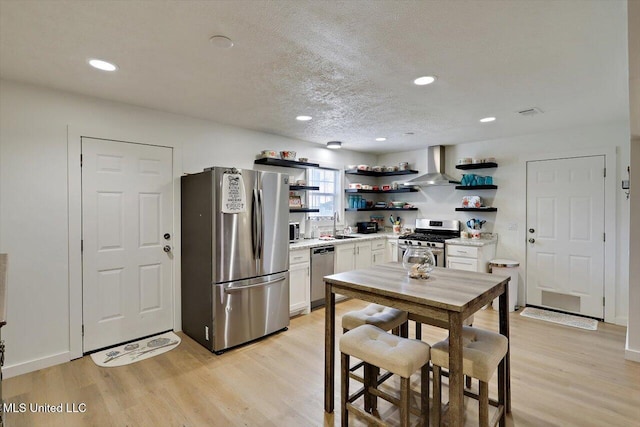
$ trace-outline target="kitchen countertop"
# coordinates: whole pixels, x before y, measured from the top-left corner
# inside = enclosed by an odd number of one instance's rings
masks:
[[[306,249],[318,247],[322,246],[346,244],[351,242],[372,240],[385,239],[397,239],[399,235],[391,233],[378,233],[366,234],[352,233],[348,236],[353,236],[352,238],[342,239],[333,239],[329,240],[319,239],[302,239],[298,242],[294,243],[290,243],[290,250]]]
[[[483,238],[479,239],[465,238],[459,238],[449,239],[445,241],[445,244],[452,244],[465,246],[469,246],[480,247],[491,244],[497,244],[497,236],[492,238]]]

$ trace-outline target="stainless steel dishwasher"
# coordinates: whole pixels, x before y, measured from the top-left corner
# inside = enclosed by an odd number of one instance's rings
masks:
[[[334,246],[325,246],[311,249],[311,308],[313,309],[325,305],[325,287],[323,277],[334,273],[334,254],[335,250]]]

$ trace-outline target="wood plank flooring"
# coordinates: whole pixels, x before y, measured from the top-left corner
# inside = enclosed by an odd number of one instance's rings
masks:
[[[289,330],[216,357],[183,334],[181,346],[169,352],[131,365],[114,368],[99,368],[88,356],[62,365],[4,380],[3,387],[7,403],[68,404],[86,403],[86,413],[6,413],[6,426],[266,426],[340,426],[339,411],[328,417],[323,413],[323,357],[324,309],[319,309],[308,315],[292,319]],[[625,327],[600,323],[598,331],[587,331],[522,317],[515,313],[511,317],[512,379],[512,413],[508,418],[508,426],[636,426],[640,419],[640,364],[624,360]],[[498,329],[498,314],[491,309],[480,311],[475,317],[475,325],[492,330]],[[423,325],[423,340],[433,343],[445,337],[446,331]],[[467,425],[477,425],[477,401],[465,398]],[[337,304],[337,315],[363,307],[367,303],[351,300]],[[381,401],[380,414],[398,420],[398,412]],[[412,385],[416,389],[420,378],[414,374]],[[495,397],[495,376],[489,392]],[[336,392],[336,403],[339,407],[339,388]],[[388,386],[398,387],[394,378]],[[354,419],[352,425],[365,425]],[[340,385],[338,369],[335,383]]]

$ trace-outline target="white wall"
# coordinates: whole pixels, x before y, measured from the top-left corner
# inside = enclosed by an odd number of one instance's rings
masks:
[[[630,218],[640,218],[640,2],[634,1],[628,1],[629,87],[631,142],[630,146],[631,168],[631,197]],[[629,320],[627,333],[626,354],[627,359],[640,362],[640,261],[640,227],[634,227],[630,232],[629,256],[631,260],[629,273],[630,279],[629,290]]]
[[[10,376],[70,360],[70,310],[78,307],[69,307],[70,278],[69,231],[79,226],[68,213],[68,199],[78,195],[68,193],[67,126],[71,134],[169,146],[178,153],[175,174],[198,171],[208,166],[221,165],[251,168],[256,155],[263,149],[294,149],[301,155],[333,167],[349,163],[372,162],[375,157],[344,150],[333,152],[314,144],[222,125],[211,122],[0,80],[0,251],[10,255],[7,326],[2,329],[7,346],[5,376]],[[72,147],[80,141],[69,141]]]
[[[616,246],[613,254],[608,254],[615,266],[615,303],[606,321],[626,325],[628,312],[629,260],[628,252],[629,234],[629,203],[620,187],[620,182],[629,162],[629,133],[628,122],[607,125],[590,126],[579,129],[561,130],[517,137],[475,142],[446,147],[447,173],[460,180],[463,171],[454,168],[458,158],[467,157],[477,158],[496,157],[499,168],[471,171],[483,175],[492,175],[498,190],[477,192],[488,199],[487,205],[498,207],[497,213],[455,212],[454,208],[460,206],[462,196],[470,193],[456,190],[451,187],[425,187],[418,193],[414,193],[405,197],[420,208],[420,216],[432,218],[458,219],[465,223],[471,217],[487,219],[486,229],[499,235],[497,257],[519,260],[521,264],[519,282],[519,304],[524,304],[524,274],[526,266],[525,259],[526,175],[525,168],[527,159],[537,156],[581,152],[593,149],[615,149],[617,154],[615,171],[608,171],[608,176],[615,180],[616,230]],[[408,160],[412,167],[424,171],[426,163],[426,150],[381,155],[377,163],[390,164]],[[509,230],[510,226],[515,226],[516,230]]]
[[[67,125],[74,136],[80,133],[90,136],[170,146],[178,153],[177,173],[198,171],[207,166],[222,165],[251,168],[256,154],[263,149],[295,149],[299,154],[327,166],[340,167],[350,163],[387,164],[408,161],[416,167],[416,159],[426,156],[426,150],[377,157],[343,150],[334,153],[317,145],[186,117],[0,80],[0,251],[10,254],[8,324],[2,330],[8,349],[4,374],[10,376],[69,360],[70,349],[69,262],[69,229],[78,225],[69,223],[68,198],[76,196],[68,193]],[[521,153],[564,151],[585,147],[620,146],[619,165],[628,165],[628,125],[620,124],[461,145],[447,149],[448,171],[456,173],[453,164],[459,156],[496,156],[500,164],[494,175],[499,186],[494,203],[499,209],[494,230],[500,234],[499,256],[523,259],[524,207],[522,195],[523,175]],[[617,259],[617,299],[616,319],[625,319],[628,278],[628,203],[618,194],[618,244],[622,249]],[[464,219],[468,217],[454,212],[461,195],[448,189],[432,188],[405,197],[421,206],[420,215]],[[511,221],[519,225],[518,232],[503,229]],[[408,220],[413,221],[417,215],[407,213]],[[357,216],[350,214],[349,223],[355,222]],[[281,168],[281,172],[290,173],[289,169]]]

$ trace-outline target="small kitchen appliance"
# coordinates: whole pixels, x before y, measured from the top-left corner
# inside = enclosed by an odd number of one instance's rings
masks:
[[[357,233],[364,234],[366,234],[377,233],[378,229],[378,223],[373,221],[369,221],[367,222],[357,222]]]
[[[398,251],[399,259],[402,259],[406,250],[411,247],[429,247],[432,251],[436,259],[436,267],[445,267],[445,252],[444,250],[445,240],[460,237],[460,221],[455,220],[416,219],[415,233],[398,237]]]
[[[290,222],[289,225],[289,242],[292,243],[296,242],[300,240],[300,223],[298,222]]]

